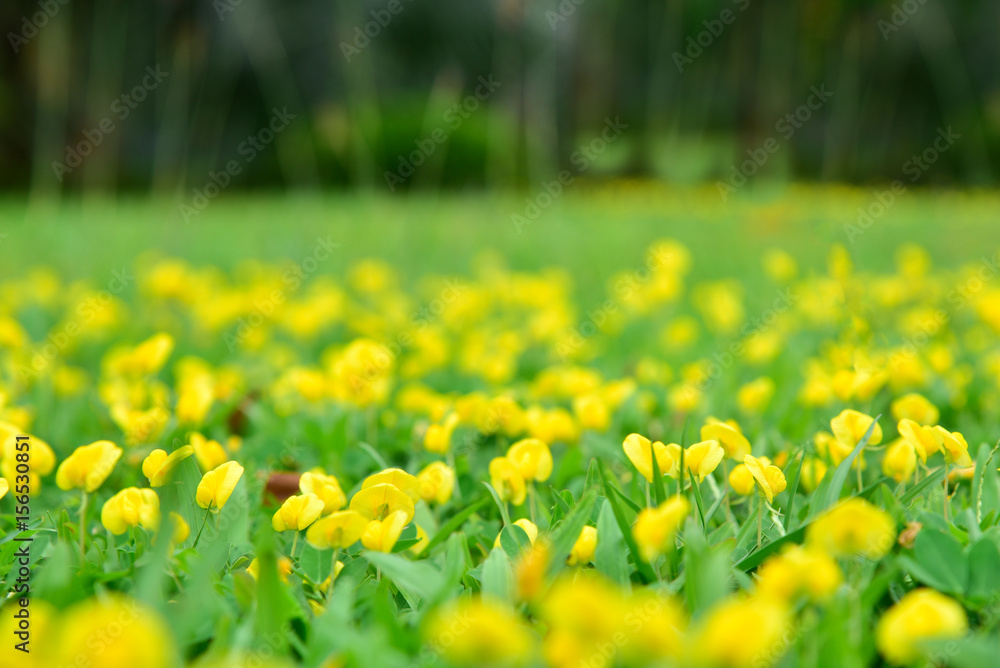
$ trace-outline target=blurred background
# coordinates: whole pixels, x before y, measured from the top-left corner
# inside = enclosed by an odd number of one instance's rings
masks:
[[[537,187],[565,170],[576,176],[651,179],[678,184],[732,182],[752,171],[756,182],[796,180],[872,184],[918,173],[920,185],[991,185],[1000,155],[1000,4],[994,0],[810,0],[794,3],[771,0],[543,0],[469,0],[453,3],[407,0],[324,1],[313,0],[3,0],[0,13],[5,43],[0,54],[0,189],[46,198],[82,191],[147,193],[189,200],[210,183],[233,189],[325,190],[372,189],[387,191]],[[960,137],[918,170],[911,163],[950,129]]]

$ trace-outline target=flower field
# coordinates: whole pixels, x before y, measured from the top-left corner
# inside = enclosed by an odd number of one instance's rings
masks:
[[[995,666],[1000,642],[1000,250],[994,194],[910,195],[873,217],[872,194],[852,189],[792,189],[780,197],[721,204],[713,190],[665,192],[624,184],[575,195],[535,220],[510,223],[524,202],[451,199],[218,202],[187,226],[140,203],[56,215],[1,208],[7,219],[29,218],[2,228],[0,281],[0,667],[165,668],[512,666]]]

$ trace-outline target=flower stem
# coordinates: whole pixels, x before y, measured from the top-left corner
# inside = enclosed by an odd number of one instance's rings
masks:
[[[207,524],[208,518],[210,514],[211,510],[211,504],[206,510],[205,518],[201,527],[191,548],[196,548],[199,542],[201,536]]]
[[[948,490],[949,482],[948,477],[949,469],[947,456],[944,465],[944,487],[943,510],[943,515],[946,522],[949,522],[949,497]]]
[[[81,498],[79,534],[81,561],[81,571],[85,560],[85,548],[86,526],[85,520],[88,501],[88,495],[85,489],[81,493]]]
[[[291,556],[294,560],[298,540],[299,538],[299,533],[296,529],[291,549]]]
[[[764,508],[763,493],[758,492],[758,521],[757,544],[757,549],[760,549],[762,541],[762,528]]]

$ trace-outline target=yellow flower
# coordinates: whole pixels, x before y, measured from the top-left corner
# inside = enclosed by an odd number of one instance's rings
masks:
[[[272,528],[279,533],[288,530],[299,531],[305,529],[319,518],[324,509],[324,502],[315,494],[307,493],[307,494],[289,496],[274,514],[272,518]]]
[[[291,559],[282,555],[277,558],[277,567],[279,578],[282,583],[287,583],[288,577],[291,573],[294,565]],[[247,573],[255,580],[259,580],[259,560],[256,556],[247,567]]]
[[[174,347],[174,340],[169,334],[159,333],[139,344],[132,350],[131,361],[135,370],[143,374],[153,374],[161,369],[170,355]]]
[[[324,503],[324,513],[328,514],[337,511],[346,504],[346,497],[338,481],[335,477],[316,472],[305,472],[300,478],[299,485],[300,491],[306,494],[316,494]]]
[[[58,623],[58,643],[51,643],[52,654],[49,661],[50,666],[98,666],[102,668],[164,668],[175,665],[174,650],[175,645],[165,621],[154,612],[136,601],[118,594],[111,594],[101,599],[91,599],[78,604],[66,612]]]
[[[805,458],[802,464],[800,475],[800,484],[805,492],[810,493],[815,490],[824,477],[828,469],[826,463],[816,457]]]
[[[898,482],[902,482],[910,478],[915,472],[917,456],[914,446],[908,440],[901,438],[888,445],[882,461],[882,472],[887,476],[892,478]]]
[[[9,489],[9,485],[8,481],[4,478],[0,478],[0,500],[8,493]]]
[[[451,412],[447,416],[442,424],[433,424],[428,427],[425,433],[423,444],[425,449],[431,452],[442,454],[447,453],[451,446],[451,440],[454,430],[458,425],[460,420],[457,413]]]
[[[575,397],[573,401],[573,411],[581,427],[601,432],[605,431],[609,425],[611,417],[609,407],[602,397],[596,393],[590,393]]]
[[[161,487],[168,481],[168,477],[178,463],[194,453],[194,448],[186,444],[169,455],[162,449],[153,450],[144,460],[142,466],[143,474],[149,479],[151,487]]]
[[[861,440],[868,429],[874,421],[872,417],[851,409],[846,409],[831,420],[831,428],[837,440],[853,449]],[[881,428],[876,422],[868,445],[876,445],[880,443],[883,435]]]
[[[195,457],[202,471],[210,471],[220,466],[229,460],[229,457],[222,445],[216,441],[207,439],[200,433],[195,432],[190,435],[191,445],[193,449]]]
[[[636,589],[627,602],[628,608],[624,615],[626,630],[626,642],[622,650],[624,657],[624,665],[649,665],[652,659],[656,665],[662,665],[662,659],[679,659],[683,650],[684,634],[687,624],[686,616],[680,603],[662,591],[654,591],[648,588]]]
[[[552,455],[547,444],[536,438],[526,438],[515,443],[509,448],[506,457],[514,465],[525,480],[544,481],[551,475],[553,464]]]
[[[623,443],[623,450],[629,459],[639,472],[647,481],[652,482],[653,478],[652,458],[655,453],[657,465],[661,474],[676,477],[678,473],[681,449],[679,445],[674,444],[666,445],[660,442],[651,443],[649,439],[638,434],[633,433],[626,437]]]
[[[593,560],[598,539],[597,528],[590,526],[584,526],[572,548],[568,558],[567,563],[571,565],[588,563]]]
[[[184,542],[190,535],[190,526],[182,516],[176,512],[170,511],[169,516],[173,524],[173,530],[172,541],[175,545]]]
[[[28,479],[29,493],[34,494],[39,491],[41,483],[41,477],[49,474],[55,467],[56,457],[50,446],[45,442],[33,435],[29,435],[29,441],[17,441],[17,435],[27,435],[18,427],[7,422],[0,422],[0,444],[3,448],[0,452],[0,474],[9,481],[16,481],[18,475],[23,475],[23,467],[21,473],[17,469],[18,465],[28,463]],[[2,395],[0,395],[0,404],[2,404]]]
[[[220,510],[224,507],[243,474],[244,468],[235,461],[229,461],[206,473],[205,473],[197,488],[196,495],[196,500],[199,506],[207,509],[213,506]]]
[[[943,438],[933,427],[920,425],[911,419],[903,418],[898,422],[898,430],[901,436],[912,446],[922,462],[926,463],[927,457],[941,450],[943,442]]]
[[[966,615],[961,605],[953,599],[931,589],[921,588],[908,593],[884,613],[876,628],[876,643],[880,652],[889,662],[900,665],[914,664],[922,657],[921,644],[926,641],[962,638],[967,633],[968,626]]]
[[[526,485],[524,479],[516,466],[507,457],[497,457],[490,461],[489,470],[492,485],[501,499],[509,501],[517,507],[524,502],[526,495]]]
[[[500,664],[514,666],[527,664],[532,656],[535,636],[516,613],[507,607],[476,597],[460,599],[433,613],[425,628],[425,635],[431,647],[435,648],[452,664],[477,667]]]
[[[139,526],[151,531],[158,528],[160,519],[159,500],[155,492],[151,489],[142,489],[130,487],[120,491],[109,499],[102,508],[101,515],[101,521],[105,528],[115,535],[122,535],[128,528]]]
[[[808,542],[825,550],[833,556],[861,556],[871,559],[879,559],[891,549],[896,536],[896,525],[887,513],[858,497],[852,497],[839,504],[821,516],[808,527],[807,534]]]
[[[751,455],[744,456],[744,464],[766,498],[769,503],[773,502],[774,495],[781,493],[785,489],[787,484],[784,476],[782,472],[778,467],[771,465],[765,465],[757,458]]]
[[[364,516],[353,510],[344,510],[335,512],[314,522],[307,531],[306,536],[308,542],[318,549],[349,547],[359,540],[367,527],[369,520]]]
[[[773,663],[788,645],[784,640],[790,621],[788,609],[783,603],[772,598],[760,596],[741,598],[733,596],[710,609],[690,639],[690,647],[697,663],[736,668],[749,668]]]
[[[405,511],[398,510],[391,513],[383,520],[374,520],[368,523],[361,537],[362,544],[368,549],[383,552],[391,552],[405,526],[409,520]]]
[[[674,496],[655,508],[641,510],[632,529],[633,535],[639,547],[643,559],[651,563],[669,547],[673,544],[674,535],[687,515],[690,509],[690,504],[685,496]]]
[[[76,489],[82,489],[89,493],[95,491],[109,476],[122,454],[122,450],[110,441],[98,441],[89,445],[79,447],[59,466],[56,476],[56,481],[59,488],[65,490]]]
[[[456,480],[455,472],[448,466],[442,462],[433,462],[420,471],[417,476],[420,496],[429,503],[433,501],[439,504],[446,503],[452,496]]]
[[[730,487],[738,494],[744,496],[750,495],[755,490],[755,479],[745,464],[741,463],[735,466],[729,474],[728,479]]]
[[[512,523],[524,530],[529,540],[530,544],[534,545],[539,532],[538,527],[530,520],[526,518],[521,518]],[[494,543],[494,548],[501,546],[500,534],[498,534]]]
[[[958,432],[950,432],[946,429],[940,426],[934,426],[934,433],[940,438],[944,454],[947,461],[960,467],[970,467],[973,463],[968,451],[968,445],[963,435]]]
[[[350,503],[350,509],[358,513],[369,520],[381,520],[387,518],[392,512],[403,511],[408,522],[412,519],[414,512],[414,506],[412,498],[390,483],[381,483],[368,487],[364,487],[353,496]]]
[[[834,466],[839,465],[851,452],[855,446],[843,443],[834,436],[828,432],[820,431],[815,434],[814,439],[814,443],[819,454],[829,459]],[[864,458],[864,450],[862,450],[852,464],[852,469],[856,469],[860,466],[863,470],[866,466]]]
[[[419,490],[419,484],[416,477],[401,469],[395,468],[390,468],[368,476],[362,483],[362,489],[369,488],[381,484],[388,484],[405,493],[413,501],[420,499]]]
[[[625,641],[625,602],[621,590],[591,570],[560,577],[546,593],[540,603],[538,614],[547,624],[549,631],[545,641],[544,653],[547,664],[555,668],[577,668],[581,666],[610,666],[614,664],[616,651]]]
[[[725,452],[716,440],[707,440],[690,446],[686,449],[684,459],[685,465],[693,477],[699,482],[714,471],[725,456]]]
[[[743,456],[751,452],[751,447],[749,442],[740,430],[739,425],[733,421],[723,422],[709,417],[707,422],[701,429],[700,435],[703,441],[713,440],[719,443],[724,450],[727,457],[735,459],[742,460]]]
[[[767,377],[761,377],[742,386],[737,393],[737,404],[744,413],[759,414],[765,410],[774,395],[776,387],[774,381]]]
[[[891,402],[891,415],[898,421],[905,419],[911,420],[920,425],[933,425],[938,422],[940,413],[937,407],[919,393],[909,393]]]
[[[835,560],[824,552],[815,548],[792,545],[785,548],[782,553],[767,559],[758,571],[758,591],[761,595],[773,597],[791,603],[795,597],[801,594],[813,600],[822,600],[831,595],[839,586],[843,579],[841,571]]]

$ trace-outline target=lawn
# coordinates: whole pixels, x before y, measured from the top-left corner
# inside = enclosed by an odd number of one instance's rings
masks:
[[[0,545],[2,666],[554,666],[989,665],[1000,645],[1000,488],[995,451],[1000,435],[1000,240],[993,192],[907,192],[888,201],[885,188],[793,187],[720,197],[717,187],[677,190],[630,182],[602,185],[580,182],[547,206],[542,187],[519,195],[223,197],[186,222],[174,202],[91,198],[55,204],[0,201]]]

